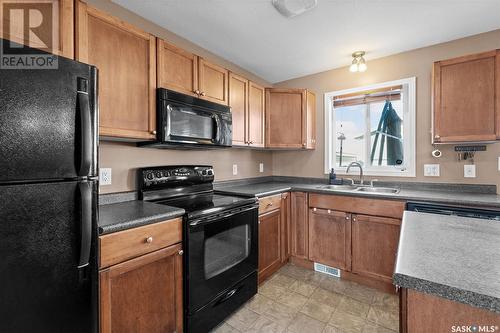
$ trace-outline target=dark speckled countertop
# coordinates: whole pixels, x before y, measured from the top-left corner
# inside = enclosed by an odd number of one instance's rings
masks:
[[[216,190],[224,193],[240,195],[248,195],[260,197],[290,191],[301,191],[306,192],[353,196],[391,199],[398,200],[431,202],[456,205],[473,206],[480,206],[500,209],[500,196],[492,192],[492,187],[488,185],[472,186],[468,185],[438,184],[435,186],[427,184],[421,185],[417,183],[399,184],[391,185],[386,183],[382,183],[383,186],[393,186],[401,190],[397,193],[374,193],[351,191],[342,191],[326,189],[320,187],[326,185],[326,179],[324,183],[311,183],[282,181],[270,181],[257,183],[241,184],[236,184],[232,185],[231,182],[216,184]]]
[[[500,222],[495,220],[488,220],[464,217],[439,215],[406,211],[403,217],[394,277],[394,283],[402,287],[413,289],[500,313]]]
[[[163,221],[181,216],[185,213],[184,209],[177,208],[153,203],[145,202],[138,200],[129,201],[102,205],[99,206],[99,220],[98,224],[99,228],[99,234],[105,234]]]

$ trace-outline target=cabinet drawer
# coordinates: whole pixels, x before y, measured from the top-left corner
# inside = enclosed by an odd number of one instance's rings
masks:
[[[182,241],[182,218],[175,219],[144,226],[122,231],[99,237],[100,257],[100,268],[108,267],[121,262],[171,245]]]
[[[310,194],[309,199],[309,206],[313,208],[322,208],[368,215],[390,217],[398,219],[402,218],[403,213],[405,206],[405,202],[401,201],[365,198],[345,196],[331,195]]]
[[[279,209],[281,205],[281,199],[282,197],[280,193],[276,195],[264,197],[259,199],[259,214],[261,214],[277,209]]]

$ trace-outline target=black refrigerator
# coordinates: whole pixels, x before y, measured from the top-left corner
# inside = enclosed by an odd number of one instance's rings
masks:
[[[0,69],[0,332],[41,332],[46,333],[97,332],[98,322],[97,283],[97,228],[98,190],[97,167],[97,125],[98,113],[97,90],[97,71],[95,67],[59,57],[57,69]]]

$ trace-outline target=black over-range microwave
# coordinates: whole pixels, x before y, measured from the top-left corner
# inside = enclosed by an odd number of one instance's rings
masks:
[[[145,147],[189,149],[198,148],[218,148],[231,147],[232,143],[232,116],[229,107],[184,94],[161,88],[157,89],[157,140],[154,142],[141,142],[137,145]]]

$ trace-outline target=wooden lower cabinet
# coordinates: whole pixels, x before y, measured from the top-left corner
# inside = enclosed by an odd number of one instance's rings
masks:
[[[279,208],[270,212],[263,214],[259,217],[259,280],[263,280],[275,271],[281,264],[281,223],[282,225],[281,216],[281,212]]]
[[[285,264],[288,260],[290,255],[289,226],[289,215],[290,197],[289,193],[283,193],[281,194],[265,197],[259,199],[259,262],[258,268],[259,283],[263,282]]]
[[[309,210],[309,260],[345,270],[349,270],[351,251],[351,214],[344,212],[320,209],[313,208]]]
[[[498,330],[494,327],[500,327],[500,314],[489,311],[439,297],[411,290],[402,289],[401,300],[402,309],[401,316],[400,332],[405,333],[451,332],[494,332]],[[469,330],[472,325],[479,326],[477,331]],[[458,326],[461,330],[457,330]],[[461,329],[462,326],[466,327]]]
[[[401,220],[397,219],[353,214],[351,219],[352,225],[352,260],[351,271],[354,273],[384,280],[388,282],[392,282],[392,275],[394,271],[394,265],[396,258],[399,236]]]
[[[180,243],[136,258],[135,258],[100,271],[99,276],[100,282],[100,333],[120,332],[118,333],[182,332],[183,326],[182,261],[182,247]]]
[[[304,192],[292,192],[291,195],[291,228],[290,226],[291,234],[291,255],[303,259],[308,259],[308,195]]]

